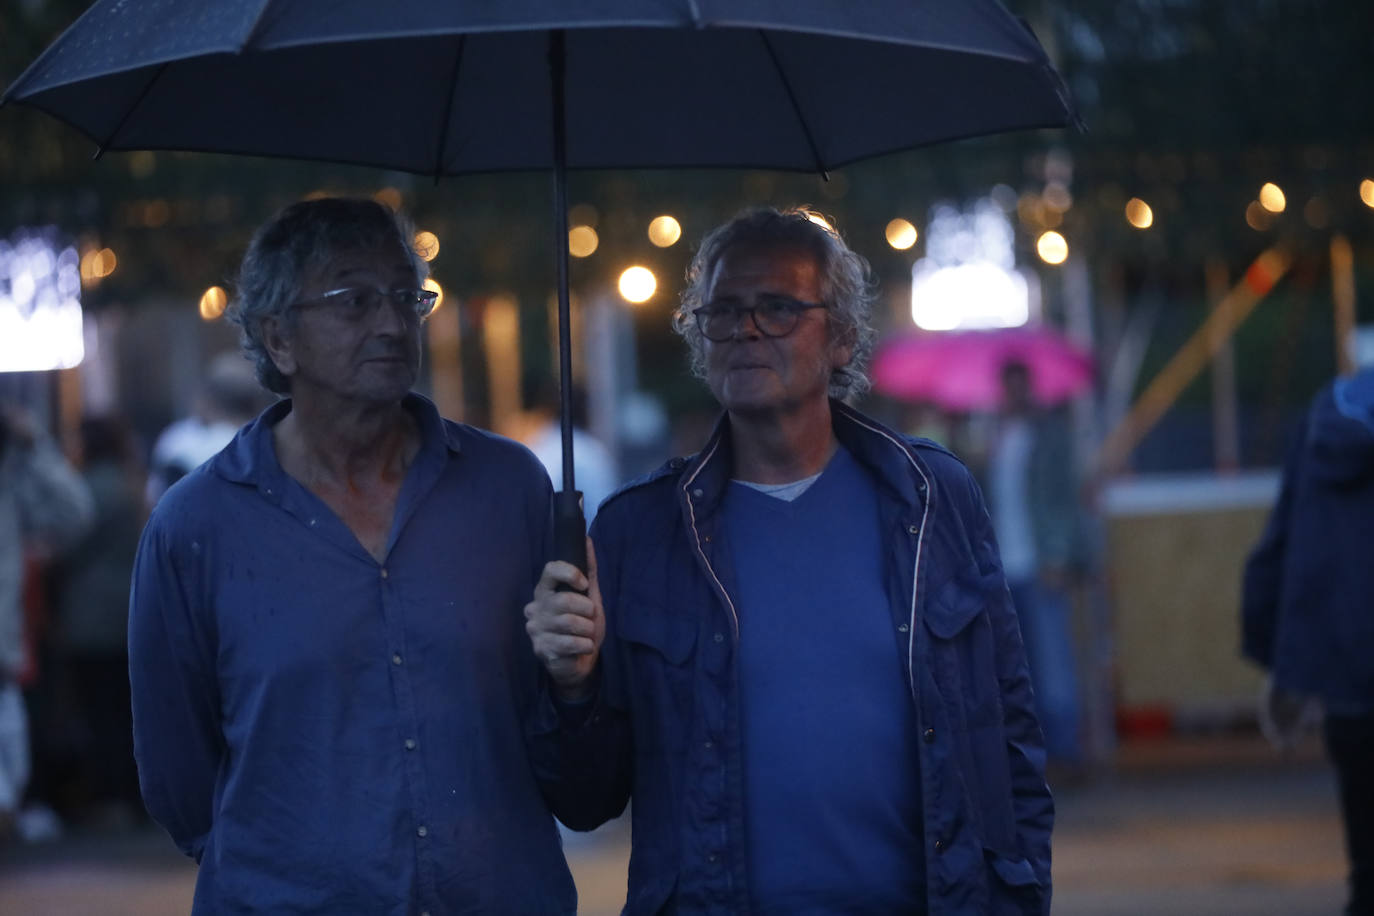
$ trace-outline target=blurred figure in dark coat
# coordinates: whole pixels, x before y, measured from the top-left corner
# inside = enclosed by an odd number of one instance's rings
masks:
[[[94,417],[81,421],[81,474],[94,500],[95,520],[91,530],[59,558],[53,576],[58,646],[87,736],[80,754],[81,793],[99,819],[112,827],[133,822],[143,811],[133,756],[131,702],[128,669],[127,634],[130,576],[144,519],[141,475],[136,464],[131,430],[118,418]]]
[[[1243,653],[1271,672],[1262,710],[1269,734],[1281,744],[1291,741],[1310,699],[1320,701],[1327,749],[1337,771],[1348,851],[1351,863],[1349,916],[1374,913],[1374,367],[1327,386],[1314,400],[1301,435],[1288,455],[1279,500],[1245,570],[1243,610]]]

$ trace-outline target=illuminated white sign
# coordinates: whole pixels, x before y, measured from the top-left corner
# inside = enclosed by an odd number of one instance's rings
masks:
[[[18,231],[7,240],[0,239],[0,371],[36,371],[71,368],[79,364],[84,356],[79,259],[76,249],[61,242],[55,229]]]
[[[1036,275],[1016,268],[1013,246],[1014,232],[1006,213],[990,199],[980,199],[966,212],[948,204],[936,205],[927,231],[926,256],[912,266],[912,318],[924,330],[944,330],[1022,326],[1039,313],[1039,287]]]

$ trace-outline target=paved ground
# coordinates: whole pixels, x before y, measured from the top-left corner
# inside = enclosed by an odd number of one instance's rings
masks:
[[[1087,916],[1336,916],[1342,902],[1344,863],[1332,781],[1315,745],[1305,746],[1292,760],[1278,760],[1257,739],[1201,738],[1122,748],[1114,773],[1084,786],[1060,789],[1055,847],[1056,915]],[[187,913],[195,872],[159,833],[146,831],[129,834],[75,834],[53,844],[0,849],[0,914],[7,916],[168,916]],[[623,825],[615,824],[569,843],[568,856],[578,882],[584,914],[615,914],[623,900],[629,835]]]

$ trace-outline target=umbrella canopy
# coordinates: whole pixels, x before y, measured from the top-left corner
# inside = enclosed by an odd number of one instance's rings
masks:
[[[1002,404],[1002,370],[1008,363],[1019,362],[1029,369],[1033,396],[1043,405],[1056,405],[1088,389],[1093,383],[1095,364],[1091,354],[1056,331],[1041,325],[1005,329],[913,333],[887,339],[876,348],[873,365],[874,391],[902,400],[931,403],[950,411],[995,410]]]
[[[108,150],[176,149],[291,157],[362,164],[434,175],[556,167],[549,56],[550,32],[565,32],[566,165],[571,168],[724,166],[823,171],[875,154],[1002,130],[1066,125],[1074,116],[1062,84],[1030,32],[993,0],[793,3],[734,0],[603,0],[594,4],[508,0],[498,3],[436,3],[431,0],[99,0],[6,90],[3,100],[32,106],[67,121]]]
[[[560,555],[582,554],[581,516],[573,481],[568,322],[565,168],[750,167],[823,172],[864,157],[977,134],[1075,123],[1076,115],[1061,81],[1033,36],[995,0],[893,0],[858,3],[848,0],[603,0],[581,4],[534,0],[471,3],[399,0],[99,0],[7,89],[1,100],[41,109],[77,127],[105,150],[183,150],[287,157],[367,165],[433,175],[552,168],[559,307],[564,489],[558,503]]]

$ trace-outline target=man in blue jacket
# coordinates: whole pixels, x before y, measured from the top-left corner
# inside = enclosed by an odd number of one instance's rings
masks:
[[[1350,866],[1350,916],[1374,915],[1374,608],[1370,605],[1374,587],[1374,387],[1374,367],[1335,381],[1315,397],[1301,436],[1289,452],[1278,502],[1245,570],[1242,613],[1244,654],[1271,672],[1266,711],[1283,736],[1308,698],[1318,699],[1323,707],[1326,745],[1337,772]]]
[[[1049,909],[1052,806],[1021,640],[982,496],[964,465],[934,443],[901,437],[843,403],[866,388],[863,366],[873,342],[868,264],[806,211],[761,209],[743,214],[705,237],[674,323],[725,415],[699,455],[671,462],[605,501],[592,530],[595,560],[586,578],[567,564],[550,563],[526,611],[527,631],[551,681],[537,764],[558,796],[576,800],[558,806],[569,826],[588,830],[634,802],[627,913],[1045,913]]]

